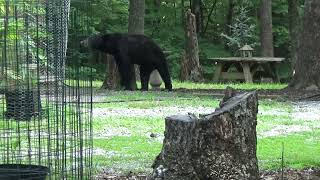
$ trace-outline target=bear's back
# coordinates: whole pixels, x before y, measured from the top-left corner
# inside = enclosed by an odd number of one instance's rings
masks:
[[[164,56],[162,51],[160,47],[150,38],[144,35],[138,34],[116,33],[109,33],[111,34],[106,34],[102,36],[102,42],[103,42],[100,46],[101,50],[105,50],[103,51],[114,55],[118,54],[116,53],[127,54],[130,58],[133,64],[146,64],[151,63],[151,65],[154,58],[155,57],[159,57],[160,59],[164,59]],[[144,60],[147,59],[149,60]]]

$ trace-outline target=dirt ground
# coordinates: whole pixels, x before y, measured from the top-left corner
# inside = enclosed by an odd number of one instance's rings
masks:
[[[302,180],[320,180],[320,169],[315,169],[309,168],[311,169],[299,170],[290,169],[284,170],[283,174],[281,171],[269,171],[261,172],[261,180]]]
[[[260,175],[260,180],[320,180],[320,169],[314,169],[310,168],[310,169],[299,170],[287,169],[282,173],[281,171],[264,171],[260,172],[261,176]],[[96,179],[103,180],[146,180],[148,179],[147,175],[139,174],[141,175],[133,175],[131,174],[119,176],[112,175],[108,175],[108,173],[104,174],[102,174]]]

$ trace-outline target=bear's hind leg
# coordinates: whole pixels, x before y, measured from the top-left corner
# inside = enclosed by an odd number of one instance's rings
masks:
[[[172,84],[170,75],[168,67],[166,62],[161,62],[163,63],[158,64],[156,68],[158,71],[161,77],[165,84],[165,89],[169,90],[167,91],[172,91]]]

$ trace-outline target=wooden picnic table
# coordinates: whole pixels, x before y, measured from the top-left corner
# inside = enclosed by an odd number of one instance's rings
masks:
[[[262,69],[265,73],[272,77],[274,82],[279,82],[279,78],[276,67],[277,64],[284,61],[285,59],[286,58],[268,57],[227,57],[221,58],[223,57],[219,57],[215,58],[209,58],[209,60],[212,60],[216,65],[215,73],[213,78],[214,82],[218,82],[223,79],[234,80],[239,80],[243,79],[248,83],[252,83],[253,81],[253,75],[257,72],[258,68]],[[230,72],[228,71],[230,67],[232,67],[233,64],[236,68],[238,72]]]

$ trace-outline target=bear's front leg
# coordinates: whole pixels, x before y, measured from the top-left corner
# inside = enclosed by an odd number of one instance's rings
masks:
[[[151,68],[153,67],[149,67],[145,65],[140,65],[140,72],[141,86],[141,90],[144,91],[148,91],[148,87],[150,76],[151,73],[153,69]]]
[[[134,88],[131,83],[132,81],[132,76],[135,75],[134,72],[134,68],[130,61],[129,57],[122,55],[118,55],[114,57],[118,65],[119,72],[121,80],[121,85],[124,86],[125,90],[134,90]]]

